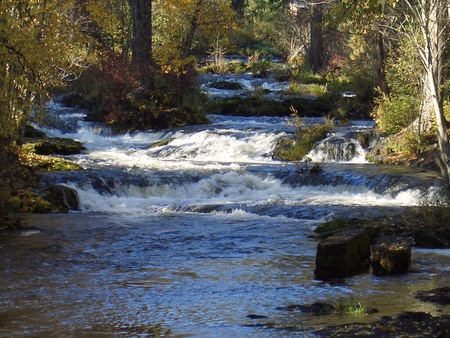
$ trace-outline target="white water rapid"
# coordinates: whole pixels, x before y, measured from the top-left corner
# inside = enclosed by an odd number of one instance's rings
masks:
[[[88,170],[95,171],[95,177],[81,173],[63,183],[77,190],[80,198],[81,210],[99,212],[149,213],[211,210],[223,212],[224,205],[237,210],[243,206],[246,212],[259,213],[262,206],[278,206],[278,215],[284,215],[296,207],[320,206],[324,208],[330,206],[371,206],[386,207],[418,205],[423,197],[436,189],[426,189],[413,182],[398,181],[395,177],[383,176],[384,186],[368,187],[369,175],[380,177],[375,166],[366,164],[364,148],[352,137],[345,139],[345,135],[370,128],[370,122],[357,122],[352,126],[339,129],[319,144],[307,157],[314,162],[324,163],[324,176],[334,175],[331,181],[323,181],[323,177],[311,178],[309,184],[295,184],[296,166],[272,160],[272,153],[277,141],[293,132],[283,117],[241,117],[211,116],[212,124],[157,132],[152,131],[121,135],[113,135],[101,126],[83,121],[80,112],[57,106],[59,129],[51,128],[43,129],[51,136],[66,137],[81,141],[88,150],[84,153],[70,158]],[[348,172],[348,166],[343,172],[336,164],[363,163],[365,167],[355,167],[353,172]],[[331,216],[336,210],[329,209]]]

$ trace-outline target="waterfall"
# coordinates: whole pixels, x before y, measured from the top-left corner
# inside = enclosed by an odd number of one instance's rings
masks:
[[[342,134],[337,135],[332,135],[317,143],[314,147],[306,156],[313,162],[321,163],[322,162],[343,162],[366,163],[365,155],[365,151],[359,141],[353,138],[349,138]]]

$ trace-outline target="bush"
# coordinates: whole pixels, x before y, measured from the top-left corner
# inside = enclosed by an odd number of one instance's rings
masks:
[[[334,127],[334,120],[329,118],[324,118],[324,123],[317,123],[311,126],[306,125],[305,120],[300,118],[297,110],[291,107],[291,113],[292,120],[288,123],[296,128],[295,139],[288,139],[280,140],[276,147],[274,154],[275,157],[286,161],[301,161],[313,147],[316,142],[326,137],[326,136]]]
[[[402,95],[397,94],[393,94],[389,97],[383,95],[374,101],[378,105],[372,115],[379,129],[383,132],[390,134],[396,134],[411,124],[417,117],[419,113],[418,109],[420,105],[418,98],[406,94]]]

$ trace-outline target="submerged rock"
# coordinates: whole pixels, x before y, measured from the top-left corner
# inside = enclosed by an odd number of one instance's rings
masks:
[[[431,302],[443,305],[447,305],[450,304],[450,287],[441,287],[443,288],[432,289],[434,290],[422,291],[418,291],[416,295],[416,298],[422,300],[422,301]]]
[[[359,229],[345,230],[340,234],[329,237],[319,243],[317,249],[315,274],[316,278],[324,280],[335,278],[342,278],[354,275],[367,269],[367,263],[370,258],[370,240],[369,233],[365,230]]]

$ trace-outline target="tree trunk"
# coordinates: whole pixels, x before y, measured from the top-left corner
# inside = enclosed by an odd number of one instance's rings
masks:
[[[133,38],[131,46],[133,64],[141,66],[142,65],[150,65],[153,63],[152,54],[152,0],[129,0],[131,10],[133,30]]]
[[[198,21],[200,13],[202,6],[203,0],[198,0],[197,4],[196,2],[194,13],[192,18],[191,19],[190,28],[184,44],[183,55],[183,59],[185,59],[189,56],[190,52],[194,40],[196,29],[197,31],[198,25]]]
[[[323,23],[323,4],[312,4],[312,9],[311,32],[311,43],[309,55],[309,63],[313,71],[314,72],[318,72],[323,68],[324,64],[324,52],[323,31],[322,27]]]
[[[389,95],[388,87],[386,79],[385,66],[385,55],[384,44],[383,33],[379,31],[376,37],[376,62],[378,86],[385,95]]]
[[[442,60],[444,49],[444,39],[442,35],[445,23],[442,16],[445,13],[446,5],[444,0],[422,0],[422,12],[425,22],[424,38],[425,44],[424,62],[425,66],[427,83],[427,88],[431,104],[436,121],[439,151],[437,159],[437,162],[441,170],[441,173],[447,188],[450,189],[450,147],[446,127],[446,122],[443,111],[443,107],[440,92],[440,85],[442,81]]]

